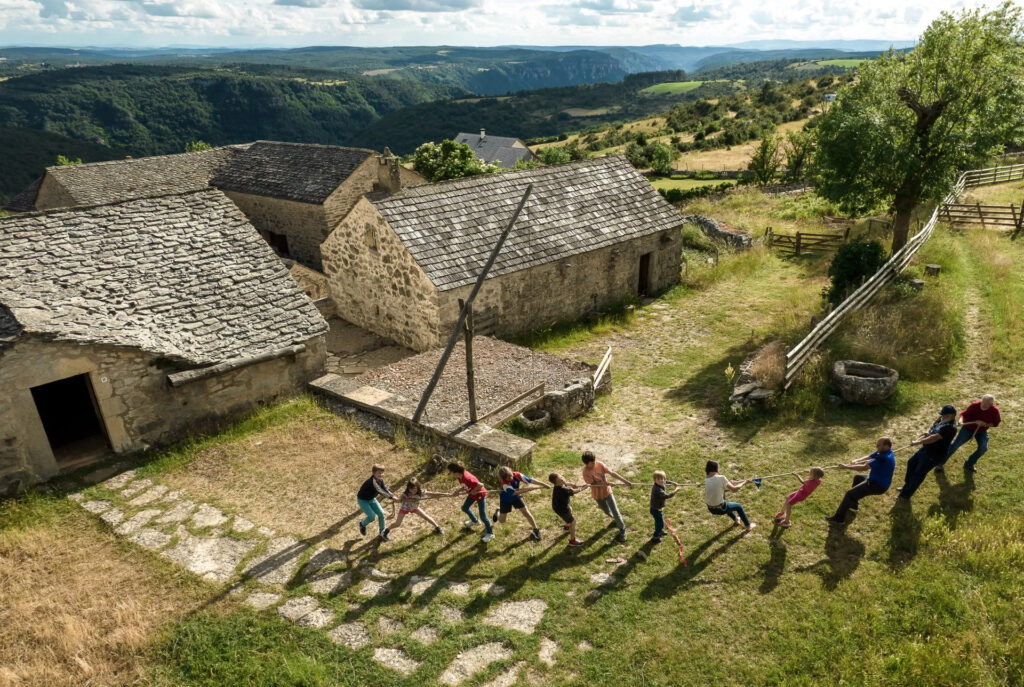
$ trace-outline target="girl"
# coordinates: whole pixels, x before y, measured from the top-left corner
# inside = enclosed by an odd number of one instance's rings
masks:
[[[385,496],[393,500],[398,500],[388,489],[383,480],[384,466],[374,465],[371,472],[371,477],[362,484],[357,494],[357,503],[366,516],[359,524],[359,528],[361,535],[365,536],[367,527],[373,520],[377,519],[379,532],[382,539],[387,540],[385,516],[377,499],[378,495]]]
[[[782,508],[779,513],[775,516],[775,521],[780,527],[787,528],[791,526],[791,521],[790,519],[792,507],[796,504],[806,499],[820,484],[825,474],[821,468],[815,467],[808,470],[810,478],[804,481],[797,472],[791,473],[801,482],[801,487],[787,496]]]
[[[550,487],[539,481],[536,486],[522,488],[521,486],[524,481],[533,485],[533,480],[529,477],[514,471],[503,465],[499,470],[500,487],[499,500],[499,508],[494,517],[500,523],[504,523],[508,514],[514,508],[522,512],[532,528],[531,538],[538,541],[541,539],[540,531],[534,517],[520,495],[525,492]]]
[[[707,461],[706,468],[705,499],[709,512],[718,515],[727,515],[738,525],[742,523],[748,533],[757,525],[750,522],[741,504],[734,502],[727,501],[724,494],[728,491],[737,491],[743,488],[751,480],[742,480],[738,482],[733,482],[723,475],[719,474],[719,464],[715,461]]]
[[[471,509],[474,503],[476,503],[480,518],[484,525],[485,531],[482,541],[487,544],[493,537],[493,531],[491,523],[487,516],[486,509],[487,490],[481,482],[458,462],[450,462],[447,467],[448,472],[457,479],[461,487],[449,494],[455,496],[461,493],[467,493],[461,509],[469,518],[463,525],[468,528],[474,528],[479,522]]]
[[[400,504],[397,516],[393,524],[385,529],[383,537],[386,541],[389,535],[396,529],[400,527],[404,519],[405,515],[414,513],[432,525],[436,534],[443,535],[443,530],[433,518],[425,513],[419,505],[423,498],[448,496],[448,493],[424,491],[417,478],[411,478],[408,482],[405,490],[400,498]]]

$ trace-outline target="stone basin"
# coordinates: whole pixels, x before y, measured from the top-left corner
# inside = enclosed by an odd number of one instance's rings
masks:
[[[841,360],[834,364],[832,372],[832,381],[838,387],[841,396],[845,401],[864,405],[874,405],[882,403],[895,392],[899,378],[898,371],[881,365],[851,360]]]

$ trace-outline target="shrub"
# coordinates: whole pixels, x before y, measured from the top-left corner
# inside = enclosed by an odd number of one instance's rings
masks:
[[[855,239],[839,248],[830,265],[828,271],[831,281],[830,286],[825,289],[825,296],[830,303],[838,304],[865,279],[877,272],[885,260],[884,248],[879,242],[872,240]]]

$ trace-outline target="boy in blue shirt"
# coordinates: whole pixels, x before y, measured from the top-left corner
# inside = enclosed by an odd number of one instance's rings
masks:
[[[494,516],[494,520],[499,523],[504,523],[508,514],[514,508],[521,511],[529,523],[532,529],[531,538],[539,541],[541,537],[539,528],[534,517],[520,495],[529,491],[550,487],[542,482],[537,482],[538,486],[522,487],[523,482],[534,484],[533,480],[529,477],[514,471],[503,465],[499,470],[500,487],[499,498],[499,509]]]
[[[890,488],[895,467],[895,458],[890,437],[881,437],[876,442],[876,451],[871,454],[839,466],[841,468],[857,471],[869,471],[867,477],[860,475],[854,476],[852,488],[847,491],[835,514],[825,519],[829,524],[844,525],[848,511],[857,511],[859,500],[866,496],[883,494]]]

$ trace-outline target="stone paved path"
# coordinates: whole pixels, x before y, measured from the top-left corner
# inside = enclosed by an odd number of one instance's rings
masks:
[[[243,603],[262,612],[273,613],[300,626],[323,630],[330,640],[353,651],[368,651],[377,662],[403,675],[412,675],[424,665],[406,650],[406,645],[421,657],[424,649],[437,643],[445,629],[466,622],[464,611],[449,604],[440,604],[441,628],[426,622],[427,609],[420,610],[418,617],[402,620],[384,615],[372,626],[337,611],[337,603],[324,605],[327,599],[352,588],[365,602],[349,605],[350,612],[360,611],[376,599],[397,589],[412,598],[440,591],[457,598],[476,596],[497,597],[489,613],[480,620],[484,624],[533,635],[548,606],[541,600],[498,601],[506,589],[488,582],[474,584],[424,576],[412,576],[397,588],[394,577],[367,564],[355,566],[344,551],[306,542],[286,534],[279,535],[240,516],[226,512],[212,504],[197,501],[181,490],[171,491],[151,478],[137,478],[135,470],[127,470],[68,498],[109,525],[114,533],[183,567],[207,581],[229,585],[228,591],[245,595]],[[459,686],[498,662],[511,660],[516,654],[509,644],[499,641],[482,641],[452,658],[442,673],[423,677],[423,681]],[[505,668],[487,684],[494,687],[515,685],[526,663],[522,661]],[[553,667],[559,647],[553,640],[542,636],[537,661]],[[527,674],[531,684],[543,680],[531,671]]]

